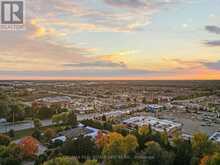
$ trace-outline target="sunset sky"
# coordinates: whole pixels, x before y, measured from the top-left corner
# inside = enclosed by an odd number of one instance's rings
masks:
[[[199,79],[220,79],[220,0],[26,0],[26,12],[25,25],[26,29],[22,31],[4,31],[0,30],[0,79],[124,79],[154,79],[158,80],[165,79],[176,79],[180,80]]]

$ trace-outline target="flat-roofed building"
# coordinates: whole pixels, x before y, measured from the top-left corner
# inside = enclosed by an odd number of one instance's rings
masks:
[[[164,110],[164,106],[156,104],[150,104],[146,106],[147,110],[151,112],[158,112]]]
[[[182,124],[181,123],[177,123],[169,120],[162,120],[154,117],[146,116],[139,116],[137,117],[133,117],[129,119],[123,121],[123,123],[127,125],[132,127],[139,126],[150,125],[153,130],[160,132],[164,132],[166,130],[169,136],[173,136],[176,132],[181,132],[182,128]]]
[[[214,141],[218,143],[220,143],[220,132],[215,132],[212,136],[211,135],[209,139]]]

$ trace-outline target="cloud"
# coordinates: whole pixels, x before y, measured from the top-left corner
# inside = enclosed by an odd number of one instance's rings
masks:
[[[86,62],[76,63],[68,64],[64,64],[65,67],[81,67],[79,68],[89,67],[87,68],[92,67],[93,69],[93,67],[97,68],[95,67],[110,68],[125,68],[127,67],[125,63],[123,62],[117,63],[109,61],[96,61],[92,62]]]
[[[94,58],[88,56],[93,53],[95,48],[80,47],[79,45],[73,43],[69,44],[63,43],[57,39],[58,35],[60,38],[60,34],[56,34],[55,31],[46,31],[40,32],[39,30],[40,26],[35,24],[30,20],[26,22],[26,31],[20,31],[12,32],[8,31],[0,32],[0,59],[5,59],[0,61],[0,70],[4,70],[9,69],[11,70],[16,69],[23,69],[23,70],[44,68],[46,70],[56,69],[59,68],[60,70],[60,65],[69,61],[79,62],[82,61],[87,61],[94,60]]]
[[[102,0],[104,1],[76,0],[73,1],[69,0],[62,0],[64,1],[56,0],[31,0],[27,2],[28,10],[26,13],[28,13],[28,17],[32,18],[42,18],[47,21],[40,22],[41,26],[49,28],[48,25],[52,25],[57,27],[57,29],[66,31],[70,34],[71,33],[82,31],[105,32],[127,32],[143,30],[151,21],[152,16],[163,8],[169,8],[174,6],[175,4],[188,2],[189,0],[184,1],[182,0],[159,0],[155,1],[139,0]],[[55,19],[59,18],[59,20]]]
[[[219,26],[211,25],[207,25],[209,26],[205,26],[205,29],[209,32],[215,34],[220,34],[220,27]],[[211,47],[216,47],[220,46],[220,40],[207,40],[209,41],[205,41],[204,44]]]
[[[212,25],[209,25],[205,27],[206,30],[211,33],[220,34],[220,27]]]
[[[216,47],[220,46],[220,40],[216,40],[212,41],[207,41],[203,43],[206,45],[212,47]]]
[[[146,2],[145,2],[141,0],[104,0],[107,4],[117,7],[123,7],[134,8],[138,8],[142,7],[142,8],[146,6],[147,5]]]
[[[219,61],[213,62],[203,62],[202,64],[208,68],[211,69],[216,70],[220,70],[220,59]]]
[[[72,70],[52,71],[0,71],[0,76],[5,76],[5,75],[13,77],[15,76],[18,77],[49,77],[47,78],[54,77],[68,77],[70,78],[79,77],[117,77],[142,76],[148,76],[153,75],[157,72],[153,71],[152,71],[133,69],[103,69],[105,70],[99,69],[78,69],[76,70]]]

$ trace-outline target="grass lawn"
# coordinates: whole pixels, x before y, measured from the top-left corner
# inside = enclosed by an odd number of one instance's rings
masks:
[[[30,128],[32,129],[29,129],[18,131],[15,132],[15,138],[14,136],[13,140],[16,140],[26,136],[31,136],[33,134],[34,130],[34,128]],[[44,130],[48,128],[52,128],[56,130],[56,131],[60,131],[58,130],[62,129],[68,125],[59,125],[57,126],[52,126],[42,127],[41,130]]]

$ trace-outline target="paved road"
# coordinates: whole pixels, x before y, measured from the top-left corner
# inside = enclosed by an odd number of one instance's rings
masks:
[[[13,123],[0,123],[0,133],[4,133],[7,132],[12,129],[16,131],[24,130],[27,129],[34,128],[34,125],[32,121],[28,120],[26,121],[18,122],[13,125]],[[53,124],[51,120],[42,120],[42,124],[44,127],[49,126]]]

